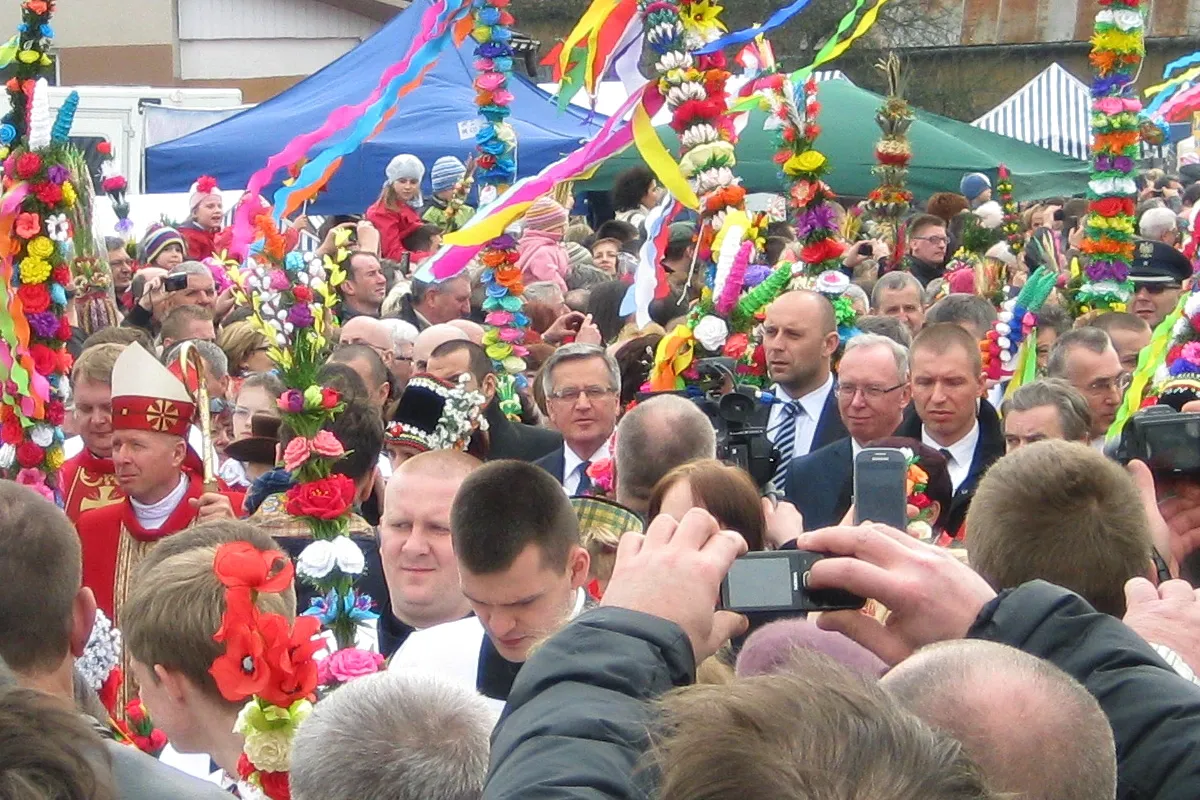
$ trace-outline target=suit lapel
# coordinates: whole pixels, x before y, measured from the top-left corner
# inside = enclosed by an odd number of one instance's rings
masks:
[[[810,452],[814,452],[822,447],[848,437],[848,433],[841,419],[836,403],[836,382],[827,396],[814,435]]]

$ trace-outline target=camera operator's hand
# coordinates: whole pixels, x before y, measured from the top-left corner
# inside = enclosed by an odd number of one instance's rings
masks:
[[[1145,463],[1134,459],[1126,467],[1140,495],[1147,518],[1149,531],[1154,547],[1167,564],[1172,576],[1179,577],[1179,560],[1174,553],[1171,530],[1160,509],[1153,475]]]
[[[823,629],[841,632],[876,654],[887,663],[894,666],[919,648],[935,642],[963,638],[985,604],[997,594],[977,573],[943,549],[920,542],[909,535],[882,525],[865,525],[854,527],[832,527],[804,534],[797,539],[797,548],[839,556],[820,560],[811,567],[808,586],[812,589],[838,588],[880,602],[891,611],[885,624],[858,611],[823,612],[817,623]]]
[[[542,339],[547,343],[556,345],[561,343],[567,336],[572,335],[579,331],[585,318],[584,313],[573,311],[559,317],[542,335]]]
[[[1176,652],[1194,672],[1200,673],[1200,591],[1194,590],[1190,584],[1181,580],[1170,580],[1156,587],[1144,578],[1133,578],[1125,584],[1127,608],[1123,621],[1149,643],[1165,646]]]
[[[603,338],[598,327],[594,322],[591,314],[587,314],[582,321],[575,337],[575,343],[586,344],[593,344],[599,346],[603,345]]]
[[[782,545],[795,539],[803,532],[803,518],[798,510],[792,503],[782,500],[777,503],[770,498],[762,498],[762,504],[765,521],[764,539],[771,549],[779,549]]]
[[[678,523],[668,515],[662,513],[652,521],[645,534],[627,533],[621,538],[611,581],[605,591],[600,605],[623,608],[648,614],[676,623],[683,629],[691,642],[697,664],[716,652],[723,643],[746,630],[747,620],[740,615],[725,611],[714,611],[719,599],[720,585],[735,559],[747,551],[745,540],[736,533],[719,530],[716,520],[704,509],[692,508]]]

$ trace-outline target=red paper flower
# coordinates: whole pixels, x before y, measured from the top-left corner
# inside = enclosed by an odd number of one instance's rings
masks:
[[[23,284],[17,291],[17,295],[20,299],[26,313],[36,313],[46,311],[50,306],[51,299],[50,294],[45,284]]]
[[[63,196],[63,192],[61,186],[50,182],[35,184],[32,191],[39,201],[46,205],[53,206],[62,202]]]
[[[56,400],[52,400],[47,404],[46,411],[46,418],[49,423],[53,425],[62,425],[65,419],[65,408],[63,402]]]
[[[70,270],[66,265],[61,265],[54,268],[51,274],[51,278],[54,282],[64,286],[71,284],[71,275]]]
[[[827,238],[805,246],[801,251],[800,256],[801,260],[808,264],[818,264],[827,260],[839,257],[844,250],[844,246],[832,238]]]
[[[914,506],[920,511],[922,511],[930,507],[932,503],[931,499],[923,492],[921,493],[917,493],[910,496],[908,502]]]
[[[44,451],[36,444],[30,441],[26,441],[19,444],[17,447],[16,457],[19,464],[24,468],[36,468],[42,465],[44,458]]]
[[[267,686],[257,693],[266,702],[285,708],[300,699],[311,698],[318,684],[318,670],[313,655],[325,646],[322,641],[314,639],[320,629],[320,622],[315,617],[299,616],[290,627],[287,619],[277,614],[262,615],[259,621],[262,636],[267,645],[265,659],[270,668],[270,679]]]
[[[205,194],[212,193],[217,187],[217,181],[214,177],[205,175],[200,177],[197,181],[197,191]]]
[[[105,140],[98,143],[95,147],[97,153],[104,156],[112,156],[112,146],[110,142]]]
[[[244,780],[248,780],[257,771],[247,754],[244,751],[239,757],[236,769],[239,777]]]
[[[243,617],[231,609],[226,612],[221,629],[214,638],[225,645],[225,650],[212,664],[209,671],[223,697],[231,703],[241,702],[254,695],[260,694],[271,681],[271,670],[265,658],[266,646],[256,627],[253,616]]]
[[[332,475],[329,477],[292,487],[287,493],[287,514],[298,517],[312,517],[324,520],[334,520],[346,513],[353,502],[356,491],[354,481],[344,475]]]
[[[249,542],[239,541],[225,544],[218,549],[214,561],[214,571],[222,584],[231,589],[244,589],[270,593],[282,592],[293,583],[294,571],[291,561],[279,550],[262,551]]]
[[[322,395],[322,408],[327,410],[335,408],[340,403],[340,395],[337,390],[327,387],[323,387],[321,391]]]
[[[289,772],[263,772],[259,771],[258,778],[262,789],[265,795],[272,800],[290,800]]]
[[[30,346],[30,355],[33,361],[35,370],[42,376],[48,376],[57,371],[59,360],[57,354],[50,348],[45,345],[39,344],[34,344]]]
[[[314,297],[311,290],[309,287],[300,285],[293,288],[293,295],[296,301],[300,303],[310,303]]]
[[[1093,201],[1090,206],[1089,210],[1101,216],[1108,217],[1116,216],[1121,214],[1132,215],[1135,213],[1135,203],[1131,198],[1119,197],[1111,197]]]
[[[16,175],[23,180],[28,180],[37,174],[40,170],[42,166],[42,160],[36,153],[28,152],[19,156],[16,161]]]
[[[32,239],[40,233],[41,229],[41,222],[40,218],[37,214],[25,212],[19,214],[15,223],[15,230],[18,236],[23,239]]]
[[[17,445],[21,443],[24,437],[23,427],[19,421],[14,418],[6,420],[0,426],[0,438],[5,444]]]
[[[56,338],[63,342],[69,341],[72,333],[70,323],[67,317],[63,316],[60,321],[60,326]]]

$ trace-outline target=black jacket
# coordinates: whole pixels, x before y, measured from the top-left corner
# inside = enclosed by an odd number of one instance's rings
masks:
[[[791,461],[785,481],[784,496],[798,508],[803,518],[805,530],[813,530],[838,524],[852,505],[854,467],[852,440],[847,437]]]
[[[634,770],[646,748],[650,708],[644,701],[655,699],[672,688],[693,683],[696,673],[690,642],[679,626],[652,616],[617,608],[603,608],[585,613],[537,649],[522,668],[510,692],[504,713],[493,735],[490,768],[483,799],[562,800],[566,798],[645,798],[651,796],[642,786],[656,783],[645,773]]]
[[[402,320],[409,322],[420,331],[427,329],[430,325],[417,313],[412,303],[412,295],[409,294],[402,297],[400,303],[400,308],[397,317]]]
[[[561,435],[556,432],[546,429],[510,421],[501,410],[498,399],[494,399],[485,412],[489,427],[487,432],[489,444],[487,460],[513,459],[532,463],[556,450],[561,450],[563,441]]]
[[[977,417],[980,433],[969,473],[952,498],[950,511],[943,528],[952,535],[957,535],[961,529],[979,481],[990,466],[1005,454],[1006,448],[1002,425],[995,409],[986,399],[980,399]],[[901,425],[895,432],[894,436],[911,438],[922,441],[922,423],[914,408],[910,409]]]
[[[815,430],[809,452],[810,453],[835,442],[847,438],[849,434],[842,420],[837,405],[836,382],[827,397]],[[770,439],[774,442],[777,437],[778,431],[772,428],[764,421],[763,425],[767,425]],[[798,458],[809,453],[795,455]],[[763,406],[769,412],[770,408]]]
[[[1008,644],[1054,664],[1082,683],[1099,702],[1112,726],[1118,753],[1118,800],[1192,800],[1200,795],[1200,687],[1179,676],[1135,633],[1116,618],[1097,612],[1079,596],[1041,580],[1005,592],[982,611],[968,636]]]

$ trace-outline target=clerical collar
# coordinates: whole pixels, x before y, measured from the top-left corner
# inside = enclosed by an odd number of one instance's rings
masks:
[[[139,524],[147,531],[159,530],[162,526],[183,500],[188,490],[189,482],[186,475],[180,473],[178,486],[162,499],[152,504],[144,504],[131,497],[129,499]]]

